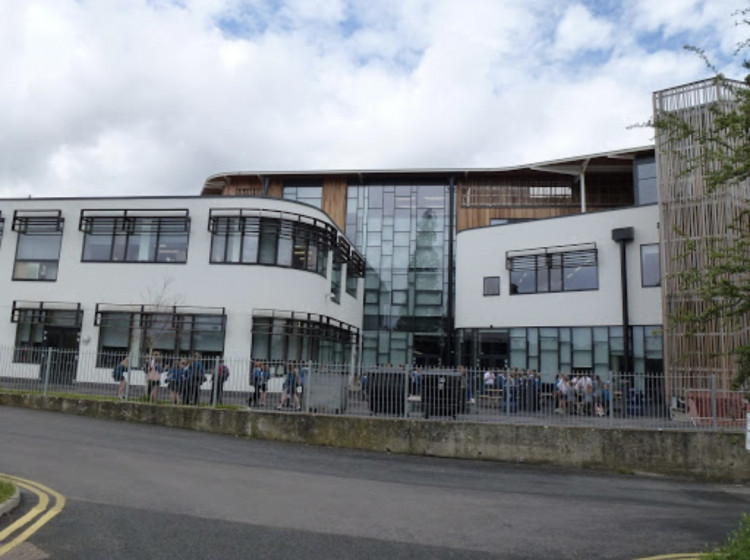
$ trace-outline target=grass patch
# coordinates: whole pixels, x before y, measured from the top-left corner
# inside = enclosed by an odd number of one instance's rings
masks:
[[[4,502],[13,496],[15,492],[15,486],[8,482],[4,480],[0,479],[0,503]]]
[[[744,513],[740,519],[738,528],[729,534],[725,543],[714,550],[705,553],[700,556],[700,560],[745,560],[750,559],[750,515]]]

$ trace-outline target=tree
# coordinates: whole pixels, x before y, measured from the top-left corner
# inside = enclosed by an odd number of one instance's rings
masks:
[[[175,317],[175,308],[181,304],[183,300],[182,295],[176,294],[173,289],[174,279],[169,276],[164,276],[158,279],[154,279],[146,285],[141,295],[141,300],[147,302],[145,307],[146,315],[142,318],[143,330],[143,341],[147,354],[150,355],[169,339],[174,337],[176,332]],[[174,349],[174,342],[169,340],[168,349]]]
[[[667,108],[657,106],[651,124],[656,131],[658,149],[672,162],[679,161],[676,173],[685,193],[677,193],[662,211],[662,219],[671,210],[669,204],[688,206],[692,203],[693,221],[697,226],[682,227],[679,220],[669,222],[664,226],[674,228],[677,235],[666,258],[675,260],[675,270],[668,280],[676,289],[674,293],[679,294],[668,301],[671,321],[687,326],[687,334],[721,330],[744,334],[732,338],[731,348],[724,349],[736,357],[732,387],[736,389],[750,387],[750,300],[750,73],[740,82],[727,79],[709,61],[704,51],[694,47],[685,47],[702,58],[715,75],[712,97],[708,100],[693,101],[693,107],[687,110],[677,104]],[[736,13],[738,25],[750,25],[750,7]],[[735,56],[743,53],[750,45],[749,38],[737,45]],[[742,66],[750,72],[750,61],[745,59]]]

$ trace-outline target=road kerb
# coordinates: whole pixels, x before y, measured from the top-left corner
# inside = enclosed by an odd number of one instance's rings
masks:
[[[63,495],[39,483],[10,475],[0,474],[2,478],[21,488],[25,489],[37,495],[39,501],[30,511],[0,532],[0,558],[25,541],[49,521],[62,511],[66,501]],[[51,496],[54,500],[52,507],[48,508]]]

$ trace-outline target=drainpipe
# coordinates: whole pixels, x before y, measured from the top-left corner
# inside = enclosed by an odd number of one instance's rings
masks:
[[[626,254],[626,245],[634,239],[634,227],[625,227],[623,228],[617,228],[612,230],[612,239],[620,245],[621,296],[622,310],[623,343],[624,355],[624,373],[632,374],[633,366],[631,346],[631,341],[629,317],[628,294],[628,281]]]
[[[456,365],[455,358],[455,323],[454,280],[455,273],[454,252],[454,233],[455,193],[456,189],[455,184],[455,176],[450,176],[448,188],[449,194],[449,221],[448,244],[448,282],[447,309],[448,315],[447,319],[448,341],[448,366],[452,367]]]

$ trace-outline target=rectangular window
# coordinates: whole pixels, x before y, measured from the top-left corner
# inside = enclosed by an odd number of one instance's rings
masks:
[[[342,272],[342,264],[334,259],[332,266],[331,285],[330,283],[331,300],[336,303],[340,303],[341,286]]]
[[[659,244],[649,244],[645,245],[641,245],[641,278],[643,287],[655,287],[660,286],[660,249]]]
[[[313,185],[303,184],[295,182],[287,182],[284,183],[282,198],[308,204],[317,208],[322,208],[322,186],[319,182]]]
[[[223,353],[224,345],[226,316],[223,308],[172,307],[173,312],[164,312],[155,305],[114,305],[98,304],[94,323],[100,328],[97,367],[113,367],[129,354],[147,355],[151,350],[157,350],[168,360],[198,352],[202,353],[204,357],[218,356]]]
[[[509,251],[506,255],[506,266],[510,272],[510,295],[520,294],[554,292],[592,290],[598,290],[598,258],[595,243],[571,246],[549,247],[529,250]]]
[[[13,230],[18,232],[18,241],[13,276],[13,280],[51,281],[56,281],[57,277],[64,219],[59,211],[15,211],[13,222]]]
[[[484,296],[496,296],[500,295],[500,276],[489,276],[484,278]]]
[[[82,262],[186,263],[187,259],[190,225],[188,210],[159,209],[145,210],[89,210],[83,209],[81,213],[79,228],[84,234]],[[212,247],[212,251],[220,249]]]
[[[12,306],[11,321],[17,324],[15,346],[13,361],[23,363],[42,363],[46,355],[46,348],[51,347],[70,349],[77,345],[77,339],[82,322],[82,312],[80,304],[56,302],[44,302],[14,301]]]

